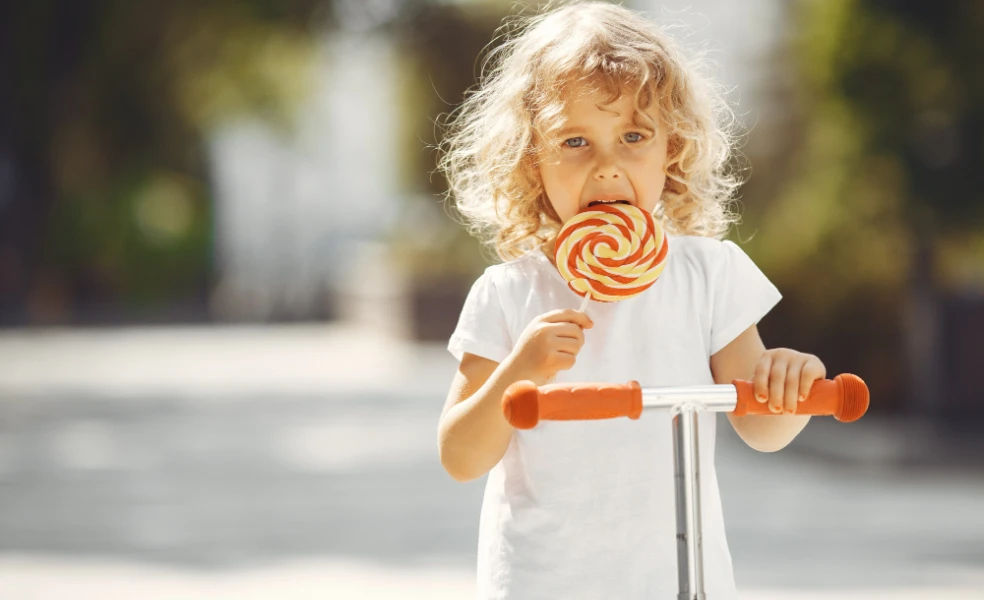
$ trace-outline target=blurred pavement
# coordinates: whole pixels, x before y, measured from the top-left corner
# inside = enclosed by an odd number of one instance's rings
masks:
[[[435,425],[456,364],[440,344],[412,344],[336,324],[304,326],[7,331],[0,333],[0,599],[99,598],[406,598],[470,598],[482,481],[457,484],[442,471],[436,455]],[[717,460],[731,548],[740,589],[747,600],[862,598],[984,598],[984,469],[932,454],[932,437],[912,433],[914,425],[868,417],[848,426],[817,418],[790,447],[776,454],[760,454],[741,444],[722,416]]]

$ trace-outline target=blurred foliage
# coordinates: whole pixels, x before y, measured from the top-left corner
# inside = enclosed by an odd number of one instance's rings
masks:
[[[48,227],[47,257],[51,266],[85,277],[79,289],[83,294],[91,287],[116,291],[136,304],[148,304],[166,292],[191,289],[202,279],[209,248],[211,211],[202,182],[194,178],[156,168],[142,173],[132,173],[128,180],[115,180],[111,185],[73,193],[53,211]]]
[[[328,23],[326,3],[313,0],[267,0],[148,3],[111,0],[77,3],[36,0],[4,15],[0,31],[4,46],[0,82],[0,113],[5,121],[0,146],[16,174],[13,205],[5,207],[2,254],[8,267],[0,273],[5,322],[71,320],[73,307],[121,302],[120,310],[152,309],[151,302],[203,293],[209,273],[211,206],[204,142],[208,130],[242,114],[256,115],[281,127],[290,127],[291,108],[303,97],[314,50],[314,27]],[[33,314],[13,314],[17,306],[27,307]]]
[[[445,227],[425,244],[407,240],[417,231],[397,230],[394,248],[402,258],[412,257],[413,275],[426,280],[475,272],[490,260],[457,224],[447,222],[450,208],[443,205],[444,182],[435,169],[439,116],[457,105],[477,74],[475,59],[511,6],[506,2],[447,3],[438,1],[366,2],[359,0],[208,0],[204,2],[138,3],[102,0],[79,4],[39,0],[14,11],[0,8],[0,120],[0,172],[6,156],[17,179],[7,191],[15,201],[0,206],[0,320],[7,323],[87,321],[86,307],[102,307],[98,312],[125,320],[156,314],[178,298],[207,296],[211,273],[212,200],[205,143],[211,130],[239,117],[260,118],[290,135],[294,110],[306,97],[325,37],[342,30],[356,35],[383,35],[399,47],[400,137],[403,146],[402,181],[410,193],[409,215],[419,207],[431,221],[436,214]]]
[[[984,74],[979,67],[984,54],[984,4],[976,2],[927,3],[911,1],[812,0],[791,5],[794,37],[777,53],[771,107],[775,114],[768,151],[752,158],[753,165],[765,165],[744,188],[748,220],[758,229],[738,231],[748,248],[787,296],[776,312],[784,330],[781,337],[824,356],[833,372],[848,364],[877,381],[885,395],[898,397],[906,380],[903,347],[905,299],[914,289],[939,290],[981,289],[984,278],[984,196],[981,184],[984,136]]]

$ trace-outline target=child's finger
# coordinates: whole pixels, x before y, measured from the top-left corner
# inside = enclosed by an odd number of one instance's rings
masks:
[[[801,374],[799,390],[798,402],[803,402],[809,395],[814,379],[810,378],[804,370]]]
[[[815,381],[826,377],[826,371],[822,364],[817,360],[810,360],[804,366],[802,370],[800,380],[799,401],[802,402],[809,394]]]
[[[582,345],[581,341],[571,338],[560,338],[557,342],[557,350],[574,355],[577,355]]]
[[[572,339],[577,340],[582,345],[584,341],[584,331],[579,325],[567,322],[562,322],[558,323],[552,323],[547,326],[558,338],[565,339]]]
[[[589,328],[593,327],[593,321],[588,317],[586,313],[571,309],[558,309],[560,310],[551,311],[542,315],[543,321],[551,323],[566,322],[574,323],[583,328]]]
[[[772,413],[781,413],[783,409],[785,381],[788,364],[786,361],[780,358],[773,361],[769,379],[769,408]]]
[[[784,395],[784,414],[795,414],[798,403],[799,390],[801,385],[801,376],[803,364],[798,361],[795,361],[790,364],[786,373],[786,377]]]
[[[772,362],[771,356],[766,354],[761,358],[757,364],[753,379],[753,385],[755,398],[758,402],[763,403],[768,399],[769,395],[768,385]]]

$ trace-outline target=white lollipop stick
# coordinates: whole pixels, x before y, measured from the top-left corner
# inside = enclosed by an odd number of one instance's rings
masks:
[[[590,294],[584,296],[583,300],[578,310],[580,312],[584,312],[586,307],[588,304],[590,300]]]

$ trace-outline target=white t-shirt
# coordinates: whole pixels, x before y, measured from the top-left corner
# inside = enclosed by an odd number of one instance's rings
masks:
[[[516,430],[503,458],[489,473],[480,517],[477,588],[478,600],[637,599],[677,598],[678,582],[671,415],[665,412],[644,412],[640,420],[544,421],[531,430]],[[591,302],[585,310],[594,323],[572,369],[560,372],[554,382],[638,382],[644,387],[714,384],[708,359],[767,313],[782,296],[743,251],[732,242],[700,237],[670,236],[667,266],[653,286],[638,296],[615,303]],[[489,267],[472,287],[447,348],[459,361],[466,352],[502,363],[532,318],[554,309],[579,307],[581,301],[542,252],[535,251],[509,262]],[[714,465],[715,413],[703,412],[699,417],[705,591],[710,599],[729,600],[737,598]]]

